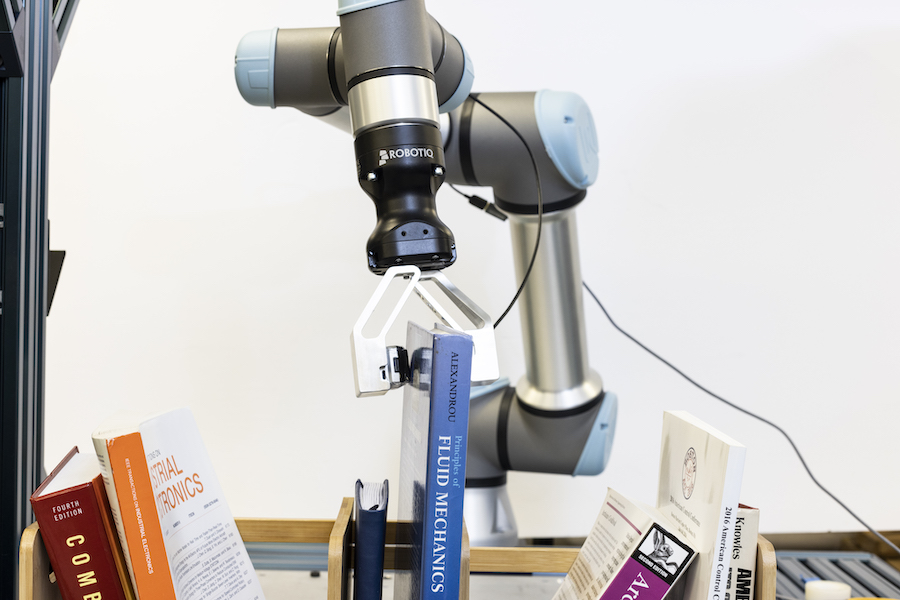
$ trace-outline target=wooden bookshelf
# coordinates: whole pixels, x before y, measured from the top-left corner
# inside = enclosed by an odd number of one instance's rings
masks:
[[[57,586],[50,579],[51,566],[38,527],[37,523],[33,523],[23,533],[20,544],[19,561],[19,600],[61,600],[61,595]]]
[[[236,522],[244,542],[328,543],[328,569],[327,600],[348,600],[350,596],[349,580],[352,567],[352,498],[344,498],[336,519],[273,519],[237,518]],[[469,573],[500,573],[567,572],[575,559],[579,549],[564,547],[481,547],[469,548],[468,536],[464,534],[460,596],[460,600],[469,600]],[[49,580],[50,566],[36,522],[26,529],[21,538],[19,573],[20,583],[19,600],[61,600],[57,586]],[[758,578],[754,600],[775,600],[776,561],[774,547],[765,537],[759,535],[757,552]],[[408,562],[408,533],[403,524],[389,522],[386,535],[385,569],[404,569]]]

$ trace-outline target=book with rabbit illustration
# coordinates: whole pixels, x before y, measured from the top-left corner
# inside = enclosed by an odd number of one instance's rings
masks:
[[[644,600],[662,600],[680,579],[697,554],[677,533],[675,529],[663,514],[656,509],[630,500],[613,489],[609,489],[598,518],[556,595],[553,600],[593,600],[604,599],[617,600],[627,597]]]

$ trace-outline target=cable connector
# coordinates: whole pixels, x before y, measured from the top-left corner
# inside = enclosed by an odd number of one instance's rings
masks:
[[[467,195],[470,204],[499,219],[503,221],[507,220],[507,215],[500,210],[496,205],[476,195]]]
[[[476,207],[502,221],[506,221],[508,216],[488,200],[476,195],[470,195],[465,193],[452,184],[448,184],[450,188],[462,196],[468,199],[470,204]]]

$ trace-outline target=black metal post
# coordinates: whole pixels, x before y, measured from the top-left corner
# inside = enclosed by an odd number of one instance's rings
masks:
[[[43,451],[45,328],[48,305],[47,149],[50,81],[77,1],[31,0],[23,4],[20,0],[2,0],[0,4],[0,217],[0,385],[0,598],[12,598],[17,596],[18,544],[22,531],[33,519],[28,498],[42,479]]]

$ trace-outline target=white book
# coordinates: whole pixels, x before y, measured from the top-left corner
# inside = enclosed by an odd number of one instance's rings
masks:
[[[108,420],[92,434],[114,519],[136,595],[139,600],[263,600],[262,590],[190,410],[185,408],[145,417],[130,413],[121,413]]]
[[[732,551],[732,560],[726,592],[725,600],[753,600],[754,592],[757,576],[756,570],[759,523],[759,509],[740,504],[738,508]]]
[[[657,506],[672,522],[678,532],[698,553],[695,563],[686,576],[684,600],[724,600],[731,557],[746,448],[737,441],[684,411],[668,411],[664,413]]]

